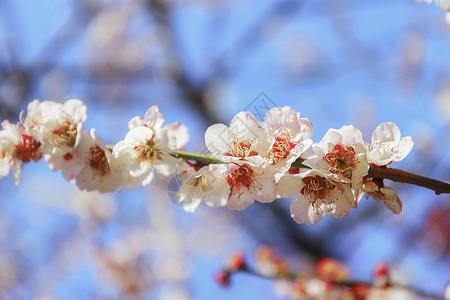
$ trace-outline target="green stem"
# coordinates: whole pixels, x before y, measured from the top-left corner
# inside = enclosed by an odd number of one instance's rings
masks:
[[[177,158],[179,158],[201,162],[207,164],[224,164],[227,162],[224,162],[210,155],[199,154],[183,151],[174,151],[169,154]],[[292,167],[304,168],[308,168],[309,169],[310,167],[303,165],[304,159],[298,158],[293,164],[292,162]]]
[[[192,160],[204,163],[205,164],[222,164],[226,163],[210,155],[199,154],[183,151],[174,151],[169,154],[177,158],[180,158],[188,160]]]

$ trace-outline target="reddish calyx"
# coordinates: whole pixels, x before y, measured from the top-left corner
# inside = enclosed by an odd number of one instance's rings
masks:
[[[26,164],[32,160],[35,162],[39,161],[42,157],[42,154],[39,149],[40,143],[31,136],[27,135],[22,135],[22,141],[18,144],[14,146],[13,158],[21,161]]]

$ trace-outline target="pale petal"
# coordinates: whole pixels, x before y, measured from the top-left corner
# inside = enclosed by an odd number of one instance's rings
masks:
[[[155,130],[158,131],[162,126],[164,122],[164,118],[163,114],[159,112],[159,107],[155,105],[148,109],[144,117],[146,126],[150,127]]]
[[[399,143],[401,135],[400,130],[397,125],[392,122],[385,122],[387,123],[382,123],[377,126],[372,135],[372,142],[378,141],[389,142],[395,144],[395,145]]]
[[[273,178],[266,178],[258,177],[256,180],[256,185],[253,192],[252,193],[254,196],[255,200],[256,200],[262,203],[268,203],[273,202],[276,198],[277,194],[275,192],[275,179]]]
[[[139,146],[146,145],[148,141],[152,139],[154,136],[155,132],[151,128],[145,127],[135,127],[128,132],[125,137],[125,142],[133,146]]]
[[[393,161],[400,161],[402,160],[409,154],[413,147],[413,141],[411,137],[407,136],[408,137],[403,137],[397,147],[393,148],[392,151],[394,155]]]
[[[297,129],[298,131],[298,123],[293,122],[292,117],[291,115],[295,113],[295,112],[291,107],[287,106],[283,107],[276,107],[272,108],[266,113],[265,122],[269,127],[272,131],[275,131],[282,127],[288,127],[293,129],[293,130]],[[289,126],[285,125],[289,122]]]
[[[327,212],[327,214],[334,217],[334,218],[347,216],[354,204],[354,199],[352,191],[348,184],[342,184],[340,189],[336,189],[330,192],[331,196],[334,201],[333,209],[332,212]]]
[[[247,140],[254,139],[261,140],[267,139],[267,134],[262,125],[254,116],[251,112],[242,111],[235,116],[230,123],[229,129],[233,137],[237,137],[244,136]]]
[[[75,123],[79,123],[84,122],[87,118],[87,108],[83,102],[81,100],[77,99],[70,99],[65,102],[62,106],[63,110],[68,114]]]
[[[137,116],[133,118],[128,122],[128,129],[130,130],[136,127],[138,127],[145,126],[145,122],[143,118],[139,116]]]
[[[254,197],[253,196],[246,188],[242,188],[242,191],[239,191],[239,193],[230,193],[229,198],[228,196],[227,206],[229,209],[234,210],[242,211],[249,207],[254,201]]]
[[[334,129],[329,129],[325,135],[322,139],[319,144],[326,143],[334,145],[337,144],[341,144],[342,142],[342,134],[339,133],[338,130]],[[326,153],[328,150],[324,152]]]
[[[275,192],[283,198],[289,198],[293,196],[294,195],[299,194],[301,189],[303,185],[301,177],[297,175],[286,174],[286,175],[281,178],[276,186]]]
[[[338,131],[342,136],[342,140],[341,144],[346,145],[363,144],[365,143],[362,137],[362,132],[352,125],[346,125],[348,126],[344,126],[340,129]]]
[[[385,204],[387,208],[391,210],[393,213],[398,214],[402,211],[402,203],[397,194],[393,189],[386,187],[384,187],[380,189],[380,190],[384,197],[383,198]]]
[[[324,215],[323,211],[319,208],[320,209],[314,209],[314,208],[309,201],[307,201],[303,195],[299,195],[294,197],[292,203],[290,207],[291,216],[294,220],[296,222],[300,224],[311,225],[315,224],[321,220],[322,220]]]
[[[176,149],[180,149],[184,147],[186,145],[190,138],[189,134],[188,129],[186,126],[178,122],[177,122],[170,124],[165,127],[174,133],[176,141]]]
[[[232,143],[234,137],[230,134],[227,126],[221,123],[212,125],[206,130],[205,135],[205,143],[208,150],[214,155],[224,155],[227,150]]]

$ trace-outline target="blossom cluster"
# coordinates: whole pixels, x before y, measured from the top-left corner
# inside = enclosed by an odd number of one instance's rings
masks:
[[[164,125],[164,117],[157,106],[150,107],[144,117],[134,117],[128,123],[129,131],[123,139],[109,148],[95,133],[95,129],[83,130],[82,126],[87,117],[87,108],[81,100],[72,99],[62,103],[35,100],[29,103],[26,113],[21,112],[20,123],[13,124],[6,120],[1,123],[3,128],[0,132],[0,177],[8,175],[11,168],[17,185],[21,168],[30,161],[39,161],[44,154],[46,163],[53,170],[60,170],[65,178],[83,191],[113,192],[119,187],[130,189],[151,184],[156,174],[163,178],[176,175],[182,184],[173,199],[191,213],[204,201],[208,206],[226,206],[230,209],[243,211],[254,202],[269,203],[278,198],[288,198],[294,196],[291,205],[291,215],[296,222],[311,225],[321,220],[325,214],[335,217],[345,217],[364,195],[383,200],[387,207],[395,213],[401,213],[401,202],[396,192],[383,184],[383,180],[367,178],[370,165],[385,166],[404,159],[414,146],[411,137],[401,137],[399,128],[393,123],[382,123],[373,131],[371,144],[365,142],[360,131],[351,125],[329,130],[319,143],[313,143],[312,138],[314,131],[311,121],[289,107],[276,107],[269,110],[264,121],[258,121],[251,112],[239,112],[228,125],[216,124],[209,127],[205,134],[205,144],[210,153],[208,163],[201,159],[185,160],[176,158],[178,151],[183,149],[190,138],[187,127],[179,123]]]
[[[254,251],[254,264],[250,266],[243,253],[239,252],[230,257],[225,266],[213,274],[215,281],[223,287],[229,287],[232,283],[232,278],[236,272],[243,272],[261,277],[275,279],[274,291],[276,295],[285,299],[307,300],[338,299],[369,299],[374,300],[383,299],[415,299],[422,293],[409,286],[392,283],[392,278],[395,273],[390,270],[390,265],[383,263],[377,264],[373,271],[373,277],[371,281],[356,281],[351,279],[351,272],[345,264],[332,258],[322,258],[315,263],[312,269],[299,272],[291,269],[287,258],[280,256],[271,245],[261,245]]]

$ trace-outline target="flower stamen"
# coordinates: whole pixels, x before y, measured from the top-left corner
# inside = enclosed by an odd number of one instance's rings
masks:
[[[251,141],[240,141],[239,138],[235,138],[232,145],[230,150],[226,153],[227,156],[240,157],[244,158],[245,157],[258,155],[258,152],[253,150],[256,146],[256,142],[253,138]]]
[[[140,146],[135,146],[134,149],[140,153],[137,160],[141,162],[144,161],[148,162],[149,164],[153,164],[155,161],[162,160],[165,155],[164,151],[160,150],[157,146],[153,139],[151,139],[147,141],[146,145]]]
[[[292,149],[295,147],[298,142],[291,142],[292,138],[290,132],[285,128],[283,128],[279,134],[275,136],[275,141],[272,146],[268,153],[268,154],[272,159],[273,164],[274,164],[287,157]]]
[[[71,147],[75,146],[77,133],[77,125],[73,124],[69,121],[65,121],[62,126],[50,132],[53,137],[53,142],[57,145],[65,145]]]
[[[106,156],[105,151],[101,149],[97,144],[96,146],[89,149],[90,153],[87,164],[96,172],[103,176],[111,172],[108,160]]]
[[[335,201],[332,196],[330,192],[336,188],[338,188],[336,184],[322,176],[317,175],[315,176],[309,176],[302,179],[302,180],[305,185],[301,190],[300,193],[303,194],[308,202],[310,202],[317,214],[319,214],[320,208],[320,204],[324,203],[327,204],[333,204]]]
[[[331,172],[336,174],[340,174],[346,178],[351,179],[352,175],[352,171],[356,166],[360,162],[356,156],[356,152],[352,146],[344,146],[340,144],[336,144],[322,159],[327,163],[329,167],[327,169]]]

